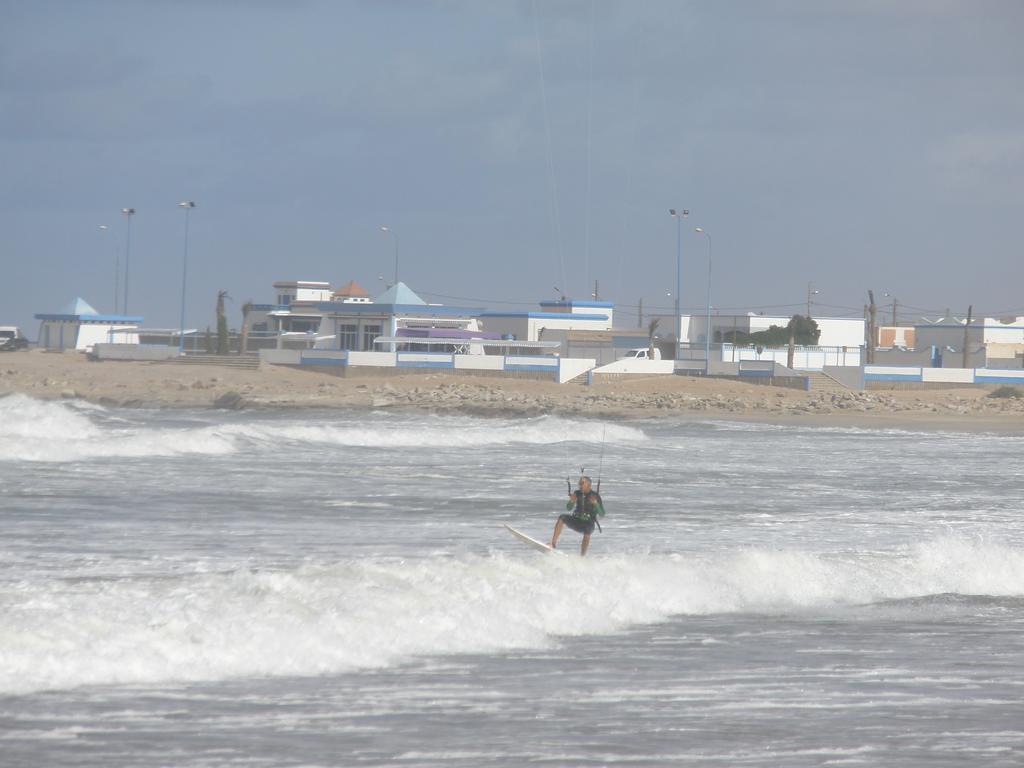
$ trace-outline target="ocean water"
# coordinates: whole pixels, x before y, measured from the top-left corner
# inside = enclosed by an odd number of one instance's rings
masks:
[[[0,766],[518,766],[522,765],[897,766],[1024,765],[1024,436],[824,428],[660,419],[609,422],[551,417],[504,419],[377,412],[124,410],[11,396],[0,399]],[[546,540],[565,499],[565,477],[582,469],[600,480],[608,515],[586,558],[535,553],[505,533],[504,522]],[[574,555],[580,537],[566,530],[559,548]]]

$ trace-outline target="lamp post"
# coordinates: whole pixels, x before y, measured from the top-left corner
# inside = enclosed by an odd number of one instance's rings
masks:
[[[185,224],[182,279],[179,343],[179,356],[184,354],[185,307],[188,253],[188,244],[190,211],[196,207],[196,203],[192,201],[183,201],[178,203],[178,207],[184,209],[185,213]]]
[[[892,323],[893,327],[897,327],[897,314],[898,300],[893,294],[886,292],[884,296],[892,299]]]
[[[113,313],[118,314],[119,288],[119,256],[115,250],[115,274],[114,297],[115,300]],[[102,235],[102,254],[107,255],[107,235],[109,228],[106,224],[97,226]]]
[[[135,208],[121,208],[122,214],[126,216],[127,222],[126,236],[125,261],[124,296],[122,310],[126,316],[128,312],[129,271],[130,248],[131,219],[136,213]]]
[[[705,376],[709,374],[710,364],[711,313],[711,291],[712,269],[712,244],[710,236],[702,227],[696,227],[695,232],[703,235],[707,239],[708,249],[708,267],[707,290],[706,313],[705,344]]]
[[[687,209],[678,210],[674,209],[669,209],[670,215],[677,220],[677,270],[676,293],[675,311],[676,317],[676,351],[674,358],[679,359],[680,353],[682,328],[681,309],[681,219],[690,215]]]
[[[381,225],[380,230],[391,237],[394,247],[395,260],[394,277],[394,283],[397,284],[398,280],[398,248],[397,237],[388,225]]]

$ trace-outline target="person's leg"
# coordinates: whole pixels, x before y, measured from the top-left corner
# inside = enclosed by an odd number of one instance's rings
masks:
[[[581,546],[581,556],[585,556],[588,550],[590,541],[591,533],[584,533],[583,536]]]
[[[557,542],[562,530],[564,526],[563,520],[559,517],[556,522],[550,544],[551,548],[556,548]]]

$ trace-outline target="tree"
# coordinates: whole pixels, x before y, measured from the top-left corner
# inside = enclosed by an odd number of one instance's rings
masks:
[[[767,330],[750,333],[739,331],[727,331],[723,336],[725,341],[739,345],[756,345],[766,347],[782,347],[787,345],[792,334],[795,344],[806,345],[816,345],[820,337],[820,331],[816,322],[812,318],[794,314],[786,326],[771,325]]]
[[[221,289],[217,295],[216,313],[217,319],[217,354],[222,355],[227,355],[229,351],[229,346],[228,327],[224,309],[224,302],[225,298],[230,298],[227,291]]]
[[[818,344],[821,332],[815,320],[809,316],[793,315],[787,327],[787,329],[792,331],[796,343],[803,345],[813,346]]]
[[[252,300],[247,300],[241,307],[243,318],[242,323],[240,344],[239,355],[246,354],[247,349],[249,330],[249,317],[254,305]]]
[[[650,321],[648,325],[648,336],[649,340],[648,355],[648,359],[655,360],[654,347],[654,338],[661,319],[655,318]]]

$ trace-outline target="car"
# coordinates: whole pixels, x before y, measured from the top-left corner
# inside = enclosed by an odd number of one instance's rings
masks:
[[[28,347],[28,341],[17,326],[0,326],[0,351],[14,351]]]
[[[622,359],[646,359],[661,360],[661,352],[659,348],[655,347],[653,349],[653,357],[650,356],[650,347],[632,348]]]

